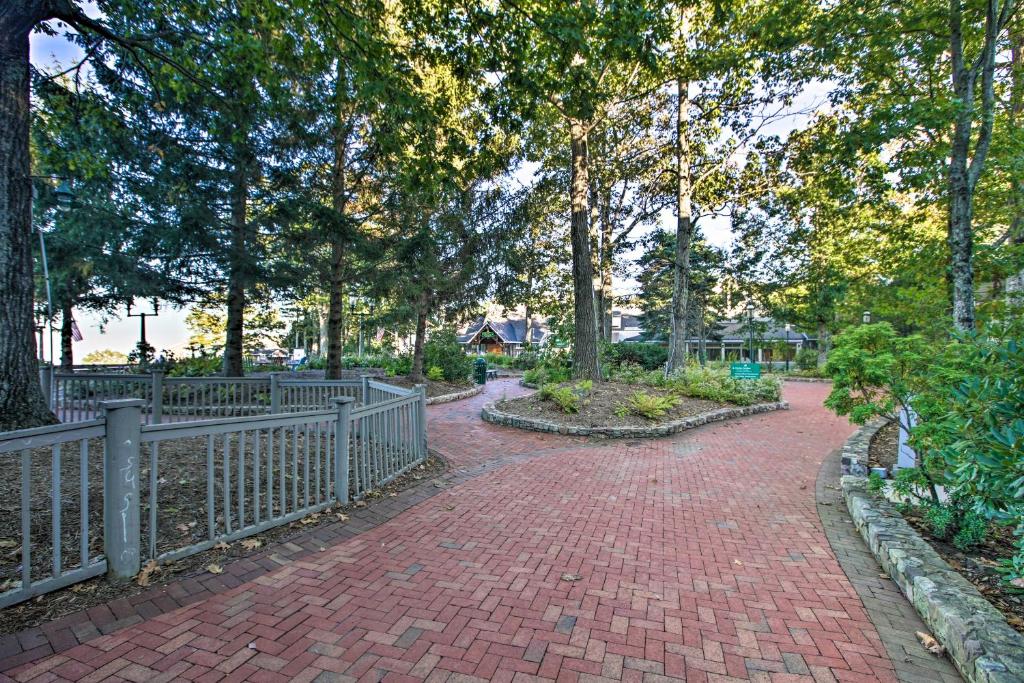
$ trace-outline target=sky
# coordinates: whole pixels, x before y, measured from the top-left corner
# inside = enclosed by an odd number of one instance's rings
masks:
[[[139,339],[139,318],[126,318],[123,314],[104,317],[88,311],[80,310],[74,314],[84,340],[74,343],[74,357],[79,363],[88,353],[99,350],[110,349],[126,353],[132,349]],[[161,305],[159,316],[146,319],[147,341],[159,351],[169,350],[180,356],[186,355],[189,332],[185,323],[186,309],[175,309],[168,305]],[[31,39],[31,60],[34,65],[51,72],[61,65],[71,65],[81,58],[81,50],[61,36],[50,36],[34,33]],[[763,134],[785,136],[790,132],[806,125],[812,115],[803,112],[819,109],[824,105],[828,88],[823,84],[812,84],[793,103],[791,110],[797,113],[774,122],[765,128]],[[699,226],[704,236],[712,245],[725,248],[733,241],[730,219],[726,216],[702,218]],[[632,293],[637,283],[631,279],[617,278],[613,286],[617,296]],[[674,210],[665,210],[659,218],[658,228],[675,229]],[[86,2],[82,4],[85,12],[94,18],[98,13],[94,4]],[[627,259],[635,258],[639,254],[624,254]]]

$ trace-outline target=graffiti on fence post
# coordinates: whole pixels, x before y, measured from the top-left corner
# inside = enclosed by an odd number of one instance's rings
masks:
[[[106,425],[104,461],[104,551],[107,561],[108,574],[117,580],[128,580],[139,573],[141,559],[139,460],[140,454],[141,412],[147,401],[139,399],[101,402]]]

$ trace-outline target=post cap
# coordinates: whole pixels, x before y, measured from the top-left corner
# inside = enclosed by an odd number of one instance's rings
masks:
[[[339,405],[343,405],[348,403],[352,403],[356,401],[355,397],[344,396],[342,397],[335,397],[329,400],[332,402]]]
[[[140,408],[145,406],[149,403],[143,399],[121,399],[117,400],[103,401],[99,402],[99,408],[105,411],[127,408],[139,407]]]

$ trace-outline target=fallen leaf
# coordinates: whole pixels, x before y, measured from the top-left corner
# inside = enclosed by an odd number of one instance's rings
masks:
[[[560,578],[564,581],[575,582],[583,579],[583,575],[568,573],[563,573]]]
[[[743,566],[743,562],[737,559],[734,559],[733,563],[738,566]]]
[[[0,548],[14,548],[19,546],[20,544],[12,539],[8,539],[4,538],[5,539],[0,539]]]
[[[256,648],[256,643],[257,642],[253,641],[248,644],[248,649],[250,649],[255,650]]]
[[[1016,587],[1020,588],[1024,588],[1024,577],[1017,577],[1009,582]]]
[[[232,545],[224,541],[221,541],[214,546],[214,549],[221,550],[228,550]]]
[[[450,504],[444,506],[444,510],[447,511],[453,511],[455,508],[455,506]]]
[[[313,513],[301,519],[301,523],[306,525],[313,524],[318,522],[320,517],[319,513]]]
[[[921,643],[923,647],[933,654],[939,656],[945,652],[945,648],[931,635],[923,632],[918,631],[915,635]]]
[[[367,504],[364,500],[359,500],[354,503],[354,507],[359,508],[364,508],[368,505]]]
[[[224,568],[217,564],[211,564],[206,567],[207,571],[213,574],[220,574],[224,572]]]
[[[349,516],[343,513],[338,513],[336,516],[337,520],[341,522],[345,522],[349,520]]]
[[[241,541],[242,547],[247,550],[254,550],[260,548],[262,545],[262,540],[255,538],[248,538]]]
[[[144,587],[148,586],[153,575],[161,570],[155,559],[150,559],[144,565],[136,577],[136,582],[139,586]]]

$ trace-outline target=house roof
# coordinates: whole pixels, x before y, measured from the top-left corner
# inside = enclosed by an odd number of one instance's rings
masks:
[[[755,328],[754,335],[755,339],[762,340],[788,340],[792,342],[813,340],[808,334],[791,329],[787,336],[785,325],[769,319],[754,319]],[[717,329],[710,334],[725,341],[744,341],[750,338],[747,320],[736,320],[734,321],[722,321]]]
[[[490,328],[503,343],[523,343],[527,341],[526,320],[522,318],[491,319],[481,316],[467,325],[462,333],[456,336],[460,344],[468,344],[481,331],[486,327]],[[535,319],[531,325],[529,343],[541,343],[548,334],[548,329],[542,322]]]

